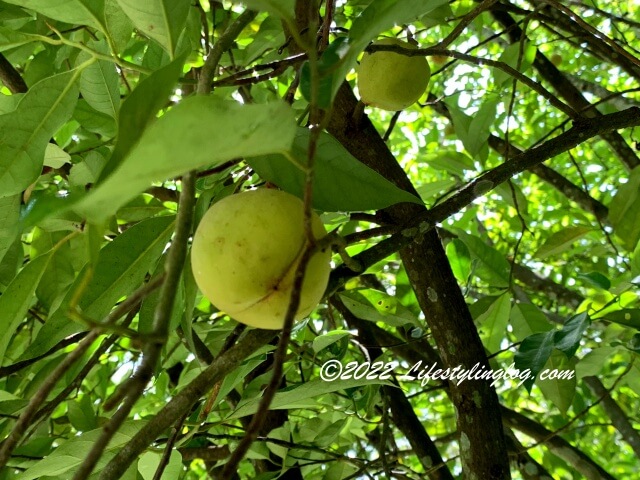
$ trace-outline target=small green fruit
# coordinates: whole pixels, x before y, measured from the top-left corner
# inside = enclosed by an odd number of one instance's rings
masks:
[[[431,76],[430,68],[426,58],[419,56],[412,57],[388,51],[378,51],[371,54],[365,52],[357,70],[357,84],[361,99],[364,104],[391,111],[401,110],[415,103],[425,92]],[[416,46],[395,38],[387,38],[374,43],[374,45],[396,45],[408,49],[415,49]]]
[[[229,196],[216,203],[206,212],[199,225],[193,239],[191,259],[195,280],[202,293],[219,309],[238,321],[257,328],[272,329],[282,328],[289,303],[296,269],[303,251],[307,244],[303,225],[303,202],[296,197],[283,191],[263,188]],[[296,318],[301,318],[309,314],[321,300],[328,282],[331,252],[327,249],[313,254],[307,266]],[[326,231],[319,217],[312,213],[312,231],[316,239],[325,237]]]

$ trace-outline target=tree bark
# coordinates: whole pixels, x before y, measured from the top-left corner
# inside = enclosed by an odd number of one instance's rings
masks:
[[[452,368],[459,366],[470,369],[475,365],[489,369],[485,351],[436,231],[432,230],[399,252],[422,311],[423,310],[445,366]],[[462,467],[468,480],[510,479],[510,472],[497,394],[487,381],[467,381],[457,385],[450,383],[451,398],[456,408]],[[366,117],[356,126],[353,117],[357,102],[349,86],[346,82],[341,87],[335,99],[328,130],[355,157],[400,187],[415,194],[412,184],[389,150],[373,125]],[[393,224],[405,225],[425,210],[424,206],[403,203],[389,208],[383,212]]]

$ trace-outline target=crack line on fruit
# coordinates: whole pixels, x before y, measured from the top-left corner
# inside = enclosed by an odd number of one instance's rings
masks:
[[[307,242],[303,242],[293,259],[285,268],[283,272],[277,277],[275,282],[269,288],[267,293],[248,306],[237,312],[235,314],[241,314],[251,309],[269,299],[275,292],[282,291],[279,287],[288,275],[295,273],[295,269],[299,263],[300,259],[310,244]],[[233,314],[228,314],[233,318]]]

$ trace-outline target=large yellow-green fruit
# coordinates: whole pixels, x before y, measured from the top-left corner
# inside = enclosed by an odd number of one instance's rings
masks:
[[[357,84],[361,100],[364,104],[391,111],[401,110],[415,103],[425,92],[429,82],[431,74],[428,62],[423,56],[409,56],[387,51],[378,51],[370,54],[365,52],[357,70]],[[416,46],[395,38],[387,38],[374,43],[373,45],[396,45],[408,49],[415,49]]]
[[[193,238],[191,259],[195,280],[202,293],[219,309],[238,321],[257,328],[278,329],[282,327],[290,299],[296,269],[307,242],[304,234],[302,201],[293,195],[278,190],[262,188],[229,196],[214,204],[203,217]],[[328,282],[331,252],[327,249],[315,252],[308,263],[302,287],[300,305],[296,314],[297,319],[307,316],[320,302]],[[312,231],[316,239],[325,237],[326,231],[319,216],[312,214]]]

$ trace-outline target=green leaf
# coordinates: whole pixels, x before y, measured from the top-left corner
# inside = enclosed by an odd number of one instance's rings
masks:
[[[71,117],[77,100],[78,92],[76,81],[80,73],[77,69],[47,78],[35,84],[21,100],[14,112],[0,116],[0,198],[23,192],[40,174],[43,164],[46,148],[51,138],[66,121]]]
[[[590,272],[585,274],[578,274],[578,278],[582,279],[593,286],[605,290],[609,290],[611,287],[611,281],[606,276],[599,272]]]
[[[527,337],[535,333],[546,332],[553,329],[553,328],[546,316],[538,307],[532,304],[518,303],[511,309],[511,323],[513,327],[513,333],[518,341],[521,341]]]
[[[622,309],[610,312],[609,312],[601,316],[596,317],[595,319],[603,319],[625,326],[633,328],[640,330],[640,309]]]
[[[594,376],[599,375],[606,364],[613,358],[616,353],[620,351],[620,347],[606,346],[602,346],[592,350],[579,360],[575,366],[577,378],[582,378],[586,376]]]
[[[535,252],[534,256],[541,260],[545,259],[551,256],[567,251],[572,245],[576,241],[585,236],[585,235],[593,230],[591,227],[581,226],[574,227],[568,227],[556,232],[549,237],[539,249]]]
[[[354,465],[349,463],[345,460],[337,460],[339,461],[332,462],[329,467],[326,471],[323,477],[323,480],[344,480],[350,478],[354,478],[354,475],[360,470]]]
[[[294,409],[298,406],[307,406],[311,404],[315,405],[321,396],[343,390],[374,384],[392,385],[389,381],[377,379],[373,380],[367,380],[366,375],[363,379],[336,380],[332,382],[326,382],[322,380],[309,380],[294,388],[276,393],[270,408],[272,410]],[[259,397],[254,397],[240,403],[237,408],[226,420],[229,420],[250,415],[256,412],[260,399]]]
[[[493,283],[495,287],[504,287],[508,286],[510,269],[509,263],[503,255],[492,247],[488,245],[480,238],[460,230],[456,230],[459,239],[463,241],[473,256],[481,261],[481,268],[477,269],[480,276]]]
[[[383,307],[387,304],[380,299],[382,308],[378,308],[363,294],[368,291],[348,291],[339,293],[340,298],[349,311],[359,318],[363,320],[374,322],[381,322],[386,325],[398,327],[411,324],[420,328],[421,324],[417,319],[408,309],[404,308],[395,301],[393,311],[388,311]]]
[[[79,213],[95,221],[101,221],[150,186],[152,182],[172,178],[190,170],[209,165],[216,165],[233,158],[260,155],[288,149],[295,133],[295,119],[289,106],[281,102],[267,104],[245,105],[221,101],[215,97],[196,96],[188,98],[167,113],[148,129],[123,163],[90,193],[78,202],[75,208]]]
[[[35,41],[37,37],[36,36],[13,30],[0,26],[0,52],[13,49],[29,43]]]
[[[106,0],[104,12],[105,18],[106,33],[111,40],[111,42],[118,52],[120,52],[125,49],[133,33],[134,28],[132,23],[128,17],[123,11],[116,0]]]
[[[522,371],[528,369],[533,373],[530,378],[524,382],[525,387],[530,391],[537,375],[543,369],[553,350],[555,342],[554,337],[557,331],[550,331],[543,333],[536,333],[524,339],[514,357],[515,365],[516,369]]]
[[[36,292],[37,298],[47,310],[52,311],[58,307],[59,297],[74,281],[75,273],[73,266],[73,254],[69,242],[66,242],[59,246],[53,254],[48,266],[45,271],[40,282],[37,287]],[[49,232],[36,228],[33,232],[32,236],[31,251],[31,258],[35,258],[40,255],[50,251],[54,246],[66,236],[68,232]]]
[[[623,240],[625,246],[628,250],[633,251],[640,240],[640,167],[636,167],[632,171],[629,179],[627,183],[620,185],[619,189],[609,205],[609,219],[614,228],[616,235]]]
[[[142,454],[138,462],[138,470],[143,480],[152,480],[156,478],[155,475],[163,456],[162,454],[149,451]],[[182,478],[183,468],[182,457],[177,449],[172,449],[168,462],[164,467],[163,473],[161,478],[165,480]]]
[[[91,401],[91,397],[87,395],[83,395],[79,400],[69,400],[67,403],[67,413],[70,422],[75,429],[81,432],[86,432],[98,428],[97,418],[94,409],[95,408]]]
[[[423,162],[436,169],[445,171],[460,178],[465,178],[467,172],[472,172],[476,171],[473,161],[466,153],[443,148],[438,150],[435,152],[430,152],[420,156],[417,160]]]
[[[17,193],[16,195],[10,196],[0,197],[0,262],[3,258],[7,251],[14,242],[18,233],[18,224],[20,216],[20,206],[22,195]]]
[[[520,41],[506,47],[498,60],[505,63],[516,70],[518,66],[518,62],[520,62],[520,68],[518,69],[522,74],[531,66],[537,52],[537,47],[531,42],[525,42],[523,49]],[[499,69],[494,69],[494,79],[497,85],[501,85],[510,79],[512,79],[511,75]],[[518,59],[520,57],[520,61]]]
[[[481,154],[483,147],[486,147],[490,132],[490,128],[495,120],[498,100],[489,100],[484,102],[478,111],[471,118],[469,126],[467,141],[463,142],[467,150],[472,156],[476,157]]]
[[[141,32],[158,42],[169,54],[173,59],[179,37],[185,26],[189,9],[191,4],[190,0],[116,0],[121,8]]]
[[[505,293],[499,296],[484,313],[479,316],[476,320],[479,326],[479,332],[484,341],[483,343],[489,352],[494,353],[500,350],[501,344],[506,332],[511,310],[511,296]]]
[[[317,64],[318,73],[317,88],[317,100],[316,105],[320,108],[326,109],[330,107],[334,91],[334,86],[336,83],[340,84],[344,79],[336,76],[337,72],[336,66],[345,58],[349,51],[349,46],[346,37],[339,37],[329,45],[322,55]],[[310,65],[308,61],[302,65],[300,79],[300,90],[304,97],[311,103],[312,101],[312,78]]]
[[[331,345],[339,341],[343,338],[351,336],[350,332],[343,330],[333,330],[318,336],[314,338],[312,345],[314,352],[317,353]]]
[[[79,85],[82,96],[92,108],[113,118],[117,118],[120,104],[119,76],[114,63],[104,60],[98,60],[87,67],[83,70],[80,79]],[[80,54],[77,61],[79,64],[90,58],[89,54]],[[102,53],[107,53],[107,48],[98,44],[93,48]]]
[[[99,428],[70,439],[66,441],[60,441],[60,445],[49,455],[15,477],[15,480],[36,480],[42,478],[50,478],[54,475],[60,475],[60,478],[72,478],[74,472],[80,465],[95,442],[102,435],[103,429]],[[136,420],[127,420],[114,434],[105,451],[105,455],[98,464],[96,472],[100,471],[105,465],[107,460],[126,444],[146,423],[146,421]]]
[[[8,248],[0,261],[0,294],[5,291],[10,282],[13,280],[22,266],[24,261],[24,252],[22,242],[17,238]]]
[[[458,184],[457,180],[451,179],[445,180],[438,180],[423,184],[416,188],[417,191],[423,201],[426,202],[430,200],[438,200],[438,197],[452,191]]]
[[[537,378],[535,383],[541,390],[544,396],[554,404],[559,409],[562,414],[565,414],[571,405],[574,397],[577,382],[574,368],[575,360],[568,360],[562,352],[554,350],[544,367],[543,371],[550,370],[542,376],[549,374],[558,374],[563,376],[562,378]],[[570,377],[563,377],[568,374]]]
[[[44,160],[43,163],[46,166],[53,168],[60,168],[67,163],[71,163],[71,156],[57,145],[52,143],[48,143],[46,147]]]
[[[556,332],[554,337],[555,347],[562,352],[569,358],[573,357],[579,346],[584,332],[591,323],[591,320],[586,312],[582,312],[572,317],[566,321],[561,330]]]
[[[7,347],[16,329],[23,320],[28,310],[32,303],[36,288],[49,262],[51,255],[42,255],[27,263],[25,266],[8,286],[4,293],[0,297],[0,312],[2,312],[0,324],[0,365],[4,362],[4,358]]]
[[[385,178],[357,160],[332,136],[323,132],[318,139],[314,168],[313,201],[314,208],[324,211],[351,211],[376,210],[401,202],[422,203],[418,198],[400,189]],[[310,133],[308,129],[298,128],[290,155],[279,154],[249,159],[248,163],[262,178],[299,197],[303,196],[305,181],[304,169],[307,163],[307,155]]]
[[[119,132],[116,145],[107,165],[101,173],[100,179],[107,178],[120,164],[133,147],[139,140],[143,133],[154,120],[156,115],[165,105],[167,100],[176,87],[176,83],[181,74],[186,57],[184,54],[164,67],[156,71],[141,81],[123,103],[119,115]]]
[[[53,19],[72,24],[78,24],[91,26],[104,31],[104,0],[66,0],[62,1],[42,0],[3,0],[7,3],[30,9],[42,14]]]
[[[232,3],[245,5],[248,9],[269,12],[289,21],[293,21],[294,15],[295,0],[233,0]]]
[[[110,242],[102,249],[90,281],[80,298],[79,307],[84,315],[96,321],[101,321],[122,297],[128,295],[141,285],[145,277],[158,260],[173,231],[174,216],[164,216],[149,219],[134,225]],[[84,326],[70,319],[67,315],[70,301],[79,285],[85,281],[86,267],[79,274],[59,308],[48,319],[33,342],[20,358],[24,360],[43,354],[63,338],[83,330]]]
[[[471,259],[469,250],[465,244],[460,239],[454,239],[446,245],[446,253],[450,263],[453,272],[458,282],[465,284],[467,282],[471,271]]]

